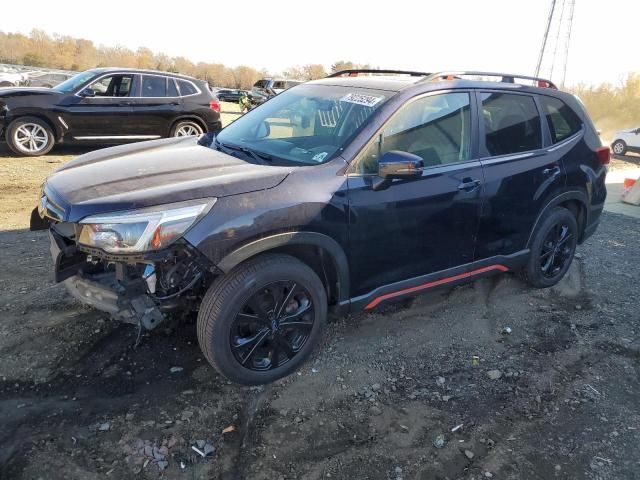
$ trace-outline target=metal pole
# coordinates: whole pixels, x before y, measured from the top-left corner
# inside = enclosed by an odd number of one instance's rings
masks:
[[[551,24],[555,8],[556,0],[551,0],[551,6],[549,12],[547,23],[544,34],[541,49],[539,55],[534,77],[538,77],[539,75],[544,53],[545,52],[549,31]]]
[[[565,46],[564,59],[563,74],[562,79],[561,86],[564,87],[565,83],[567,69],[569,50],[571,35],[574,12],[575,4],[575,0],[570,0],[569,8],[568,27]]]

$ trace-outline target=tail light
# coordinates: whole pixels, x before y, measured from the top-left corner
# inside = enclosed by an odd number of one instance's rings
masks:
[[[596,148],[596,153],[598,157],[599,163],[602,165],[608,165],[610,162],[610,150],[608,146],[604,146],[597,149]]]
[[[221,109],[220,104],[217,100],[211,100],[209,103],[210,109],[218,113],[220,113]]]

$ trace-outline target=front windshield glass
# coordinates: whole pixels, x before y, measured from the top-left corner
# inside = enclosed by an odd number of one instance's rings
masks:
[[[359,130],[365,125],[371,116],[386,100],[389,92],[370,89],[309,84],[297,86],[278,95],[241,117],[221,131],[212,147],[250,150],[254,156],[259,155],[268,160],[283,160],[289,163],[308,165],[323,163],[338,155]]]
[[[88,81],[96,75],[96,71],[86,71],[76,75],[72,77],[52,88],[52,90],[62,93],[68,93],[72,92],[76,89],[83,84]]]

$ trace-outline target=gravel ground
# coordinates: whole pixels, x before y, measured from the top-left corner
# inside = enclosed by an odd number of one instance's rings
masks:
[[[640,328],[637,302],[640,277],[640,221],[605,212],[598,232],[579,249],[568,277],[555,289],[531,290],[510,273],[449,290],[443,290],[373,313],[332,320],[317,355],[297,374],[265,387],[244,388],[227,383],[208,365],[198,349],[193,318],[144,335],[136,349],[137,328],[111,321],[105,315],[77,304],[52,279],[46,234],[27,231],[28,213],[37,200],[38,187],[48,172],[81,151],[65,149],[42,159],[11,158],[0,145],[0,418],[0,478],[5,479],[274,479],[591,479],[595,480],[640,478]],[[621,168],[634,159],[617,159],[611,168]]]

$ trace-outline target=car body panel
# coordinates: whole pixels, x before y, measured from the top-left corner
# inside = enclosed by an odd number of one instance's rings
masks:
[[[256,165],[198,145],[195,136],[147,142],[101,150],[84,155],[66,164],[47,179],[44,193],[56,204],[64,210],[63,221],[76,222],[89,215],[133,209],[163,204],[170,198],[172,202],[202,198],[224,197],[258,190],[262,192],[279,184],[289,173],[290,167],[269,167]]]

